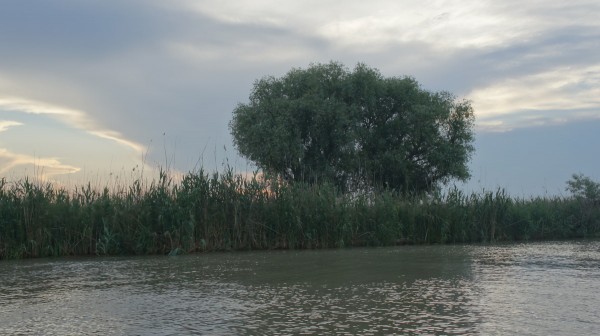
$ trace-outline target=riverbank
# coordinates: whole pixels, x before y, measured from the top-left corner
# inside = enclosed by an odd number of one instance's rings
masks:
[[[565,197],[513,199],[501,190],[468,195],[456,190],[437,196],[407,198],[390,192],[383,192],[360,196],[343,195],[329,184],[314,185],[298,184],[286,185],[256,178],[245,179],[231,171],[210,175],[200,172],[185,175],[180,183],[175,183],[162,173],[159,180],[148,183],[136,180],[132,185],[114,189],[96,190],[90,186],[68,190],[57,188],[50,184],[32,183],[28,179],[9,183],[4,180],[0,183],[0,259],[6,259],[74,255],[171,254],[224,250],[279,249],[305,249],[356,246],[380,246],[400,244],[462,243],[479,242],[562,239],[600,236],[600,205],[584,199]]]

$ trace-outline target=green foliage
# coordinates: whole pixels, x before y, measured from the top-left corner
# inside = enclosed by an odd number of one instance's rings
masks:
[[[594,234],[595,230],[600,226],[600,183],[592,180],[592,179],[581,174],[573,174],[571,180],[567,181],[567,190],[571,192],[573,197],[578,201],[573,210],[579,212],[578,221],[574,224],[578,232],[583,235],[587,235]]]
[[[375,69],[359,63],[352,72],[340,64],[334,62],[327,64],[315,64],[306,69],[293,69],[282,78],[266,77],[255,83],[248,104],[239,104],[234,110],[230,127],[235,145],[241,154],[269,173],[273,173],[289,181],[317,183],[324,179],[332,182],[342,190],[371,189],[381,187],[405,193],[416,193],[432,190],[453,178],[463,180],[469,177],[467,163],[472,152],[474,114],[470,102],[457,100],[448,92],[430,92],[423,89],[415,79],[408,77],[385,78]]]
[[[594,181],[590,178],[581,174],[573,174],[571,180],[567,181],[567,191],[571,192],[573,196],[580,199],[584,199],[591,202],[600,202],[600,183]]]
[[[253,176],[246,179],[229,169],[223,173],[208,175],[202,171],[185,175],[180,183],[175,183],[163,171],[159,180],[148,184],[135,180],[131,186],[114,189],[93,190],[90,185],[70,191],[26,180],[9,183],[0,179],[0,259],[76,255],[151,254],[176,255],[182,253],[221,250],[320,248],[425,243],[456,243],[600,237],[600,205],[579,197],[559,198],[512,199],[502,190],[468,195],[455,189],[443,194],[409,196],[388,190],[358,195],[343,193],[332,183],[286,183],[276,179]]]

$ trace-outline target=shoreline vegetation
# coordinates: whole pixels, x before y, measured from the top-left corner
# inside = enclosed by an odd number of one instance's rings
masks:
[[[113,189],[96,190],[89,185],[68,190],[45,183],[33,183],[28,178],[10,183],[0,178],[0,260],[57,256],[177,254],[209,251],[334,248],[360,246],[385,246],[403,244],[467,243],[587,238],[600,238],[600,206],[598,201],[577,193],[577,175],[568,185],[574,196],[566,197],[540,197],[527,199],[511,198],[502,190],[468,194],[456,189],[422,196],[405,196],[388,190],[359,194],[342,193],[331,183],[283,183],[273,179],[254,177],[245,178],[228,169],[222,173],[207,174],[203,170],[187,174],[176,184],[163,170],[158,179],[148,184],[136,179],[131,185]]]

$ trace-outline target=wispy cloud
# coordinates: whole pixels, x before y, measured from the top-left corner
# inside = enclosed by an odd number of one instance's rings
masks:
[[[80,110],[72,109],[32,100],[10,97],[0,97],[0,108],[13,111],[31,114],[48,115],[60,120],[66,124],[76,128],[81,129],[95,136],[114,141],[129,148],[134,150],[138,154],[142,154],[145,148],[139,144],[124,137],[117,132],[100,128],[96,124],[87,114]]]
[[[28,155],[14,153],[4,148],[0,148],[0,174],[4,174],[19,166],[32,166],[38,173],[37,178],[46,179],[54,175],[71,174],[80,171],[80,168],[62,163],[58,158],[46,157],[40,157],[40,158]]]
[[[556,3],[533,1],[525,3],[521,1],[466,0],[432,1],[409,0],[400,2],[392,0],[375,0],[367,2],[340,2],[335,0],[307,1],[285,4],[272,0],[265,0],[237,3],[210,1],[185,1],[188,7],[204,15],[227,23],[265,25],[303,32],[308,35],[321,36],[340,46],[357,47],[385,48],[398,43],[425,43],[440,49],[480,48],[507,45],[514,42],[531,40],[544,31],[558,27],[573,25],[573,18],[577,18],[577,25],[597,25],[597,11],[600,7],[597,2],[584,0]]]
[[[21,123],[16,121],[0,120],[0,132],[6,131],[6,130],[10,128],[10,127],[24,125]]]
[[[590,118],[600,118],[600,64],[591,66],[577,67],[564,67],[540,73],[511,78],[490,86],[474,90],[469,96],[472,100],[482,127],[491,130],[507,130],[516,127],[536,126],[543,120],[552,123],[566,122],[567,120],[585,117]],[[511,115],[513,120],[511,124]]]
[[[359,46],[384,47],[400,43],[422,43],[430,45],[438,50],[443,49],[448,50],[473,47],[478,48],[503,44],[525,33],[516,29],[515,25],[507,25],[508,21],[506,17],[493,12],[492,8],[480,2],[441,2],[433,3],[423,6],[417,1],[406,7],[404,2],[387,2],[390,7],[373,15],[367,15],[357,12],[327,23],[318,28],[319,33],[341,45],[350,46]]]

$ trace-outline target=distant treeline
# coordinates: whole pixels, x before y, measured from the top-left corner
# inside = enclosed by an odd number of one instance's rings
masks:
[[[27,179],[14,182],[0,181],[0,259],[75,255],[168,254],[224,250],[275,249],[299,249],[432,243],[460,243],[600,237],[600,206],[597,199],[590,199],[575,189],[572,197],[513,199],[501,190],[468,195],[456,189],[442,194],[408,197],[389,191],[342,194],[331,184],[285,184],[272,179],[244,178],[227,169],[224,174],[189,173],[176,184],[164,172],[155,182],[145,183],[140,180],[119,189],[97,190],[89,186],[72,190],[56,188],[52,184],[34,183]],[[570,186],[576,188],[576,180]]]

